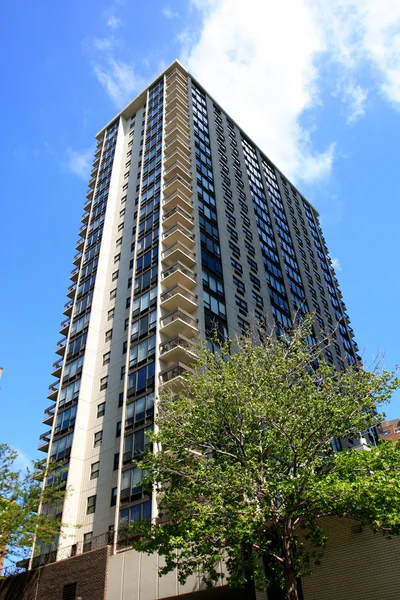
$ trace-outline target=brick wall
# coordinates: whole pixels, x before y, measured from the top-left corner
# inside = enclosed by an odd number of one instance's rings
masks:
[[[105,596],[108,567],[109,548],[106,547],[64,560],[0,581],[0,600],[62,600],[64,584],[77,583],[76,599],[85,600],[104,600]]]
[[[327,519],[322,522],[328,539],[321,566],[315,568],[313,575],[302,579],[304,600],[400,600],[400,537],[394,536],[390,539],[380,534],[375,534],[367,529],[360,531],[356,523],[349,520]]]

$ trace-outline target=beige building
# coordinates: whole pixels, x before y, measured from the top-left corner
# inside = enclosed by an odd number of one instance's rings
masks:
[[[146,433],[152,425],[159,386],[179,390],[182,374],[190,370],[194,338],[205,336],[216,326],[220,336],[234,336],[244,330],[253,317],[265,319],[279,331],[290,325],[294,312],[316,312],[315,337],[323,330],[335,330],[332,346],[326,349],[327,361],[341,368],[358,361],[358,351],[315,209],[197,82],[177,60],[99,132],[66,303],[52,374],[55,380],[50,386],[51,405],[45,411],[44,422],[50,429],[42,435],[39,448],[52,460],[62,460],[66,468],[61,477],[74,491],[65,500],[61,519],[67,524],[58,548],[36,547],[32,566],[89,550],[101,539],[112,542],[112,565],[134,564],[137,558],[117,558],[125,543],[117,537],[123,523],[157,517],[156,500],[142,491],[140,469],[132,467],[132,458],[139,455],[149,443]],[[370,431],[370,442],[376,438],[376,432]]]

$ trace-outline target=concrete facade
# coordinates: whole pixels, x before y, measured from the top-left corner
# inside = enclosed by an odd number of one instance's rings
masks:
[[[358,361],[358,351],[315,209],[200,85],[176,60],[173,64],[99,132],[71,278],[53,373],[55,380],[48,396],[52,403],[45,411],[44,423],[52,429],[41,436],[40,448],[50,460],[62,460],[66,468],[61,479],[74,490],[65,500],[61,520],[67,524],[55,555],[59,561],[75,544],[88,548],[92,538],[109,533],[114,543],[110,571],[121,574],[110,579],[122,585],[121,599],[133,594],[135,584],[124,573],[128,567],[137,571],[137,555],[119,553],[118,532],[124,522],[157,517],[156,499],[142,491],[140,470],[132,468],[132,458],[139,455],[147,445],[146,430],[152,427],[159,387],[180,391],[181,375],[191,369],[195,337],[206,337],[213,325],[221,336],[237,336],[256,318],[281,331],[290,325],[296,313],[315,312],[315,338],[330,330],[335,341],[326,350],[327,360],[341,369]],[[192,591],[194,583],[181,590],[173,578],[164,583],[170,595]],[[47,556],[52,548],[37,546],[33,554]],[[143,569],[155,569],[154,563],[143,560]],[[155,582],[147,594],[159,594]]]

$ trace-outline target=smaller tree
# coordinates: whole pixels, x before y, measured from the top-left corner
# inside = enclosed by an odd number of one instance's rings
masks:
[[[63,467],[58,464],[53,464],[48,467],[39,462],[34,462],[32,468],[24,471],[16,469],[15,463],[19,454],[6,444],[0,444],[0,558],[11,557],[21,558],[28,555],[34,541],[52,544],[60,530],[61,523],[59,519],[55,518],[55,511],[39,511],[40,506],[44,508],[58,505],[65,495],[65,491],[60,484],[60,477]],[[44,481],[48,483],[44,486]]]
[[[372,372],[356,367],[339,372],[324,361],[323,345],[309,346],[312,321],[308,319],[279,342],[272,334],[256,341],[245,336],[235,340],[233,353],[231,343],[224,343],[216,355],[202,347],[193,373],[177,396],[161,395],[156,422],[158,431],[153,437],[157,451],[136,462],[149,474],[143,481],[158,490],[158,521],[134,526],[136,550],[165,555],[163,574],[177,567],[181,582],[198,570],[210,584],[219,577],[215,566],[220,559],[225,560],[231,585],[261,585],[264,579],[285,589],[289,600],[297,600],[297,578],[311,572],[321,555],[326,539],[320,518],[332,516],[353,518],[375,530],[398,533],[400,526],[400,446],[384,443],[365,451],[334,451],[333,440],[357,438],[380,421],[376,408],[386,401],[399,383],[392,373],[376,369]]]

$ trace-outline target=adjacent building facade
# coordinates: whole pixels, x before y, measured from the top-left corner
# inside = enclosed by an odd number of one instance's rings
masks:
[[[400,418],[396,418],[394,419],[384,419],[379,429],[379,433],[383,440],[389,440],[393,442],[400,440]]]
[[[116,552],[122,543],[116,534],[125,523],[156,516],[156,499],[145,495],[141,486],[141,471],[131,463],[147,447],[160,385],[178,391],[184,374],[191,369],[194,339],[216,328],[221,336],[240,334],[255,317],[275,326],[279,333],[291,325],[296,314],[315,313],[314,337],[318,339],[323,331],[332,332],[333,342],[325,351],[327,361],[342,369],[358,360],[356,344],[318,220],[318,213],[254,143],[178,62],[175,62],[99,133],[68,294],[53,373],[56,380],[50,387],[51,406],[46,409],[44,422],[51,429],[41,436],[40,449],[52,460],[63,460],[65,467],[60,476],[74,491],[65,499],[61,520],[68,525],[53,558],[65,558],[65,553],[90,550],[98,536],[110,536]],[[45,554],[49,549],[37,548],[36,554]]]

